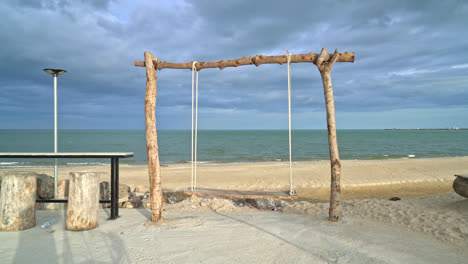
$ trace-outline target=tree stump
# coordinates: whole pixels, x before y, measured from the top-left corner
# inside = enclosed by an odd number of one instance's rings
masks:
[[[76,231],[89,230],[98,227],[99,223],[98,221],[99,203],[99,177],[98,173],[92,172],[71,172],[70,175],[69,189],[68,204],[66,224],[66,230]]]
[[[16,231],[28,229],[33,227],[36,225],[35,214],[37,183],[37,177],[35,172],[6,172],[3,177],[0,200],[0,231]]]

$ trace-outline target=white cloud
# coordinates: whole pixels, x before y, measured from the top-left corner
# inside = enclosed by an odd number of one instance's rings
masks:
[[[389,72],[388,75],[393,76],[403,76],[403,77],[416,75],[435,72],[438,70],[432,70],[422,69],[418,70],[413,68],[404,70],[401,71]]]
[[[460,64],[451,66],[452,69],[461,69],[468,68],[468,63],[466,64]]]

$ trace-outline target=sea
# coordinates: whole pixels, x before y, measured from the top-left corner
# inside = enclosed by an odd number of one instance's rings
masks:
[[[337,130],[340,159],[345,160],[368,160],[422,158],[468,156],[468,130]],[[198,163],[227,163],[272,161],[277,162],[289,160],[288,144],[288,130],[199,130],[198,135]],[[147,164],[145,130],[58,130],[58,152],[134,152],[133,158],[120,159],[120,165],[138,165]],[[0,130],[0,152],[53,152],[53,130]],[[329,159],[328,139],[327,130],[292,130],[292,161],[302,161],[325,160]],[[177,130],[160,130],[158,134],[158,140],[161,164],[191,163],[191,131]],[[54,164],[54,159],[0,159],[0,168],[23,167],[48,167]],[[109,164],[109,159],[59,159],[58,166],[88,166]]]

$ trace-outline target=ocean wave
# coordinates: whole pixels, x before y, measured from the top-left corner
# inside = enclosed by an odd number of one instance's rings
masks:
[[[0,166],[3,165],[15,165],[20,163],[18,162],[0,162]]]
[[[107,163],[93,162],[67,162],[66,165],[73,166],[93,166],[108,165]]]
[[[33,165],[15,165],[11,166],[0,166],[0,168],[50,168],[54,166],[45,166],[41,165],[43,166]]]
[[[170,162],[172,161],[164,162],[166,164],[170,164],[187,163],[192,163],[192,161],[190,160],[187,161],[183,160],[184,161]],[[214,163],[222,163],[222,160],[221,162],[219,161],[196,161],[197,164],[201,164]]]

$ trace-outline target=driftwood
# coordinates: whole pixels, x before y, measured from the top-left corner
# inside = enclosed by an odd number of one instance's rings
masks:
[[[163,221],[163,198],[161,180],[161,173],[158,148],[155,111],[157,92],[156,79],[157,81],[157,72],[153,64],[153,55],[149,52],[144,52],[145,58],[147,82],[145,98],[145,116],[146,138],[148,162],[148,168],[150,184],[150,196],[152,216],[152,222]]]
[[[69,190],[68,205],[66,221],[66,230],[76,231],[89,230],[99,226],[99,177],[98,173],[90,172],[71,172],[70,175]]]
[[[323,49],[316,63],[321,75],[324,89],[327,117],[328,136],[331,168],[331,191],[330,198],[329,221],[336,222],[339,220],[339,202],[341,191],[340,185],[341,169],[341,164],[340,164],[338,148],[336,132],[335,111],[332,82],[331,81],[331,70],[339,55],[337,49],[328,63],[325,61],[326,53],[326,49]]]
[[[238,58],[238,59],[214,61],[210,62],[197,62],[195,66],[197,70],[208,68],[218,68],[221,70],[227,67],[236,67],[244,65],[254,65],[258,66],[262,64],[280,64],[287,63],[287,56],[273,56],[257,55],[255,56]],[[152,56],[150,59],[158,70],[161,70],[165,68],[180,69],[192,69],[193,62],[181,63],[172,63],[164,61],[160,62],[159,63],[158,58]],[[291,63],[300,63],[311,62],[316,64],[319,55],[312,52],[305,54],[291,55]],[[355,57],[354,52],[345,52],[343,53],[339,53],[336,59],[337,62],[354,62]],[[145,61],[135,61],[133,65],[138,66],[145,67],[147,59],[145,55]],[[323,58],[324,63],[332,59],[333,54],[325,54]]]
[[[453,188],[456,193],[463,197],[468,198],[468,176],[457,176],[453,183]]]
[[[0,201],[0,231],[16,231],[28,229],[33,227],[36,225],[35,214],[37,179],[36,173],[32,172],[8,172],[3,176]]]

